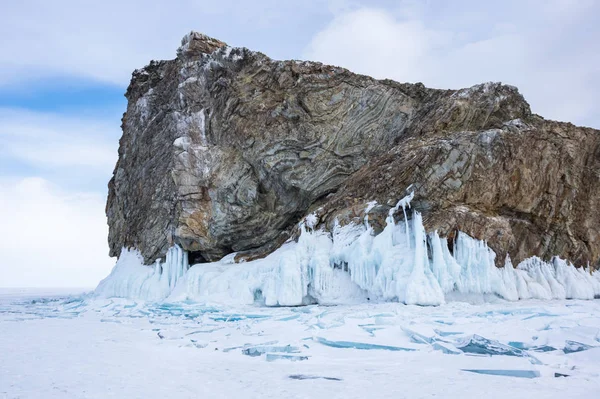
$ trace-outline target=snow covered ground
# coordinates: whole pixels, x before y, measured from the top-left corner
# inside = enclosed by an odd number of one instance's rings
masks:
[[[423,397],[548,398],[597,398],[600,393],[600,300],[547,301],[529,300],[510,302],[491,297],[476,304],[450,301],[438,307],[424,307],[394,303],[369,303],[336,306],[270,307],[199,304],[190,302],[158,303],[47,292],[25,292],[0,290],[0,398],[305,398],[419,398]]]

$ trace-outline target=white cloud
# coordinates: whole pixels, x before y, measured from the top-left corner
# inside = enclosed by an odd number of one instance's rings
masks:
[[[398,22],[392,16],[383,10],[362,9],[342,15],[335,19],[322,31],[315,35],[306,52],[306,58],[347,66],[355,72],[366,74],[379,78],[401,76],[406,80],[413,80],[417,78],[419,66],[423,61],[423,57],[428,56],[430,49],[435,41],[435,32],[428,31],[419,21]]]
[[[0,52],[3,56],[0,62],[0,84],[25,84],[33,77],[60,75],[83,77],[123,86],[128,83],[133,70],[148,64],[151,59],[172,59],[182,37],[191,30],[199,30],[225,41],[239,39],[243,42],[230,44],[251,46],[251,38],[267,32],[272,39],[272,29],[276,26],[279,32],[286,27],[290,35],[295,24],[305,21],[313,14],[328,13],[325,0],[306,0],[302,2],[284,2],[277,0],[257,0],[250,2],[241,2],[237,0],[222,0],[218,2],[199,0],[134,0],[120,1],[114,0],[92,1],[70,0],[19,0],[3,4],[0,19]],[[265,44],[266,48],[278,47],[277,41]],[[284,53],[288,42],[279,46]],[[260,46],[256,50],[265,50]]]
[[[95,173],[99,173],[108,177],[116,162],[117,156],[117,138],[119,134],[119,127],[103,120],[80,118],[76,116],[51,114],[15,109],[0,109],[0,156],[5,162],[9,159],[21,161],[46,170],[61,168],[85,168]]]
[[[442,88],[461,88],[487,81],[499,81],[518,86],[531,105],[533,111],[549,118],[599,127],[598,105],[600,101],[600,55],[597,51],[598,30],[590,15],[600,12],[600,4],[591,2],[576,3],[556,0],[542,7],[536,2],[503,3],[501,10],[470,8],[468,2],[453,3],[453,9],[443,10],[443,15],[436,15],[432,2],[427,9],[426,3],[398,16],[387,10],[363,8],[341,14],[313,37],[304,54],[305,58],[345,67],[351,70],[379,78],[389,78],[403,82],[423,82],[426,86]]]
[[[117,158],[117,140],[119,127],[103,120],[14,109],[0,109],[0,227],[0,287],[93,287],[109,272],[114,261],[108,257],[107,225],[104,213],[105,188]]]
[[[0,287],[93,287],[108,274],[114,261],[108,256],[107,233],[108,229],[103,211],[104,207],[104,197],[93,193],[66,193],[46,180],[36,177],[20,179],[0,179],[0,219],[2,228],[0,230]]]
[[[235,45],[245,45],[274,57],[299,58],[300,49],[312,37],[303,57],[345,66],[362,73],[404,81],[421,81],[428,86],[451,88],[468,86],[485,81],[503,81],[518,86],[537,112],[547,117],[600,127],[600,54],[597,50],[600,30],[596,20],[600,12],[600,3],[593,0],[508,0],[497,2],[474,0],[458,0],[451,2],[416,0],[385,1],[335,0],[308,0],[301,2],[283,2],[275,0],[258,0],[251,2],[224,0],[218,3],[198,0],[182,0],[175,3],[161,0],[146,0],[87,2],[76,0],[24,0],[7,4],[0,14],[0,36],[10,39],[0,41],[0,85],[25,85],[36,79],[46,79],[55,75],[73,76],[126,86],[132,70],[147,64],[150,59],[172,59],[180,39],[190,29],[199,30]],[[323,27],[331,12],[337,17]]]

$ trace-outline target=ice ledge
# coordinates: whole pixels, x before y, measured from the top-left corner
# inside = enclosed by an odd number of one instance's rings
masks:
[[[367,221],[362,225],[335,226],[332,233],[312,229],[311,223],[301,223],[301,234],[298,242],[286,244],[265,258],[239,264],[231,264],[229,256],[217,262],[206,263],[189,268],[186,252],[177,246],[170,248],[165,263],[158,261],[154,268],[143,265],[143,259],[136,250],[123,249],[121,256],[110,275],[100,283],[95,292],[104,297],[125,297],[154,301],[177,301],[188,300],[240,304],[260,304],[268,306],[293,306],[311,303],[334,304],[373,301],[394,301],[417,305],[440,305],[456,294],[495,295],[510,301],[525,299],[591,299],[600,296],[600,272],[577,267],[557,257],[548,263],[536,257],[527,259],[514,268],[509,258],[502,269],[495,266],[495,254],[485,243],[459,232],[451,253],[447,240],[440,238],[436,231],[426,235],[419,212],[413,211],[411,220],[407,213],[411,197],[407,196],[391,211],[385,229],[375,237]],[[393,213],[401,208],[405,216],[404,221],[394,223]]]

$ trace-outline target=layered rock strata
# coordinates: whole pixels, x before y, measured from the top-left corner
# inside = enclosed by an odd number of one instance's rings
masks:
[[[579,265],[598,265],[600,255],[600,131],[552,121],[531,113],[529,105],[516,88],[491,82],[460,90],[441,90],[354,74],[348,70],[315,62],[278,61],[244,48],[231,48],[221,41],[193,32],[185,36],[174,60],[153,62],[134,73],[126,95],[129,104],[123,119],[118,161],[109,188],[107,207],[110,254],[118,257],[122,248],[138,248],[147,264],[163,257],[174,243],[187,250],[191,263],[217,260],[236,251],[240,260],[265,256],[296,234],[298,222],[310,213],[317,226],[330,230],[335,223],[363,223],[366,211],[376,233],[382,229],[389,209],[410,191],[414,191],[413,207],[422,213],[425,228],[451,240],[457,230],[486,241],[496,253],[499,266],[509,254],[515,265],[527,257],[563,257]]]

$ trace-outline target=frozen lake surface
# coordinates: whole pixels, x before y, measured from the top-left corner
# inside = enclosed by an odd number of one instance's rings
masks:
[[[191,303],[150,303],[121,299],[98,299],[75,292],[1,289],[0,297],[0,398],[306,398],[428,398],[432,397],[539,398],[597,398],[600,394],[600,301],[533,301],[507,302],[495,299],[485,303],[450,302],[438,307],[409,306],[396,303],[268,308],[252,306],[231,306]]]

